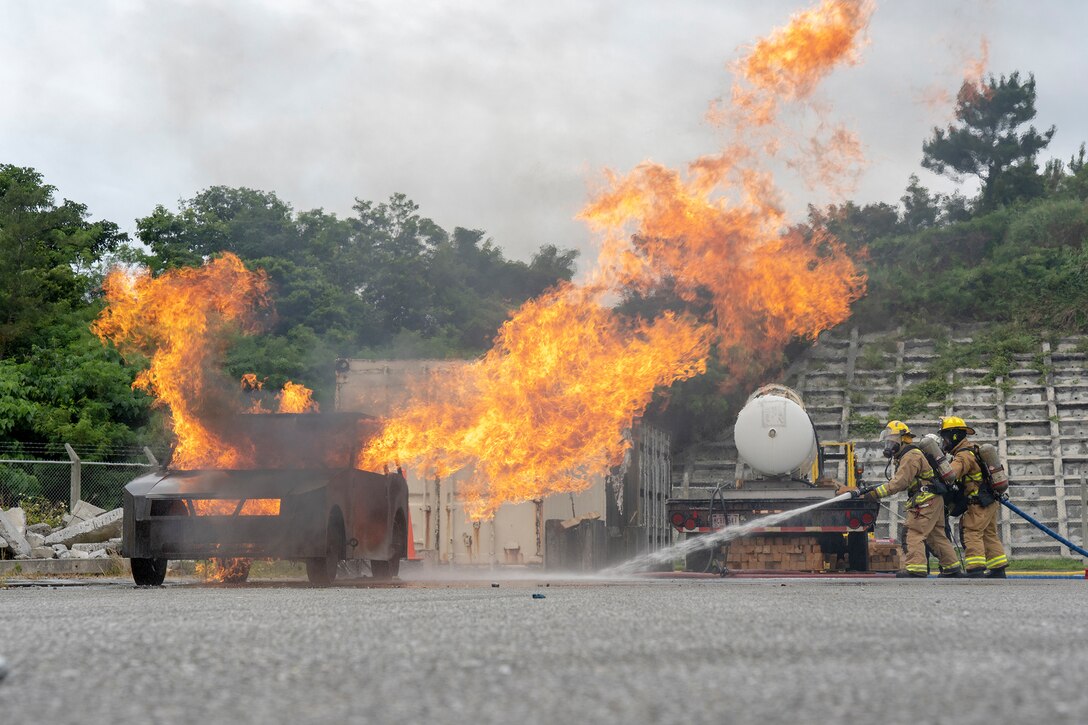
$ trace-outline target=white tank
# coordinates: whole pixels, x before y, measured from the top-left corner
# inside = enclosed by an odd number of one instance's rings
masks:
[[[734,431],[735,442],[739,455],[747,465],[756,471],[770,476],[783,475],[800,469],[806,475],[817,457],[817,440],[812,424],[797,393],[785,386],[773,385],[763,387],[752,396],[738,415]]]

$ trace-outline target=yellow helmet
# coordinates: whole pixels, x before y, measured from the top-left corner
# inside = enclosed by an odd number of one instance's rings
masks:
[[[969,427],[962,417],[950,416],[940,418],[940,430],[943,431],[951,429],[965,429],[968,435],[975,435],[975,430]]]
[[[903,422],[898,420],[892,420],[887,425],[885,429],[885,435],[899,435],[912,436],[909,426]]]

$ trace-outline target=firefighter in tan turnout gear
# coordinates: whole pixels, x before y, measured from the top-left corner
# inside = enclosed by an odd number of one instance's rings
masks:
[[[893,420],[888,423],[881,436],[885,457],[891,458],[895,464],[895,473],[888,482],[862,493],[866,497],[880,499],[902,491],[907,491],[905,571],[898,572],[897,576],[924,577],[928,575],[928,562],[927,545],[939,559],[942,577],[962,576],[963,572],[956,552],[946,533],[945,526],[944,488],[922,451],[913,444],[913,437],[908,426],[901,421]]]
[[[942,439],[942,447],[952,457],[951,466],[957,482],[962,488],[969,504],[961,519],[962,539],[965,552],[966,575],[973,577],[988,576],[992,578],[1005,578],[1005,568],[1009,563],[997,532],[997,520],[1000,508],[994,495],[985,484],[977,448],[968,437],[976,432],[960,417],[946,417],[941,419],[939,434]]]

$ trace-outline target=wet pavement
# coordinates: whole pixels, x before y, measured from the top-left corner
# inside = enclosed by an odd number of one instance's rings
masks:
[[[137,589],[124,580],[45,581],[0,590],[0,654],[9,672],[0,684],[0,718],[6,723],[378,723],[827,722],[904,723],[1083,722],[1088,705],[1082,674],[1088,670],[1087,582],[848,579],[665,579],[616,581],[522,578],[427,581],[388,585],[313,589],[300,582],[265,582],[230,586],[175,583],[161,588]]]

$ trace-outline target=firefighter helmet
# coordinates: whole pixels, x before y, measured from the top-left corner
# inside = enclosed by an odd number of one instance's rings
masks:
[[[892,420],[887,425],[882,432],[880,439],[884,444],[883,455],[887,458],[893,458],[900,450],[904,442],[909,443],[913,438],[908,425],[898,420]]]
[[[968,435],[975,435],[975,430],[969,427],[961,417],[953,416],[947,416],[940,419],[940,430],[943,431],[950,429],[963,428]]]
[[[887,425],[881,438],[893,435],[906,436],[913,437],[908,425],[901,421],[897,420],[892,420]]]
[[[939,431],[942,441],[942,447],[946,452],[950,452],[954,449],[969,435],[975,434],[974,429],[969,427],[962,418],[954,416],[949,416],[941,418]]]

